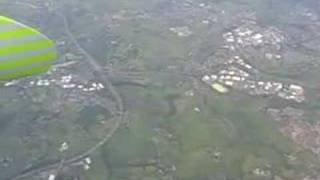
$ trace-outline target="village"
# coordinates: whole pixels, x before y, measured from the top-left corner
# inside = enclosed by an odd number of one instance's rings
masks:
[[[281,98],[298,102],[302,102],[305,100],[304,91],[303,87],[295,84],[285,84],[280,82],[268,81],[256,81],[250,77],[250,73],[247,70],[251,71],[254,68],[250,65],[245,63],[239,56],[235,56],[234,59],[228,60],[226,69],[222,69],[216,74],[212,74],[206,75],[202,77],[202,81],[210,86],[215,90],[221,93],[227,93],[230,88],[243,91],[251,95],[260,96],[270,96],[275,95]]]
[[[286,100],[292,100],[299,103],[305,101],[304,90],[302,86],[295,84],[291,84],[275,81],[268,81],[261,79],[257,79],[254,75],[260,72],[258,70],[240,56],[234,56],[224,62],[224,68],[213,74],[207,74],[202,77],[202,81],[210,86],[215,90],[221,93],[227,93],[230,88],[237,90],[240,90],[254,96],[271,96],[275,95]],[[279,53],[281,48],[281,44],[285,39],[283,34],[274,28],[270,28],[266,30],[262,29],[259,29],[254,21],[249,21],[232,31],[224,33],[223,36],[226,44],[222,47],[232,52],[244,51],[243,49],[254,47],[261,49],[264,51],[270,50],[272,52],[266,52],[265,57],[266,61],[277,60],[281,60],[282,56]]]

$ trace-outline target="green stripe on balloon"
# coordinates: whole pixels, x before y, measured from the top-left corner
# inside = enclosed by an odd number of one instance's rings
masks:
[[[29,36],[33,35],[37,35],[38,32],[33,30],[31,30],[27,28],[17,28],[19,29],[15,29],[11,31],[1,32],[0,35],[0,40],[2,40],[15,39]]]
[[[53,43],[47,40],[41,40],[39,41],[35,41],[24,44],[14,44],[9,46],[1,47],[0,48],[0,56],[11,55],[11,54],[27,52],[41,49],[53,47]]]
[[[34,36],[29,36],[20,38],[18,39],[2,40],[0,42],[0,48],[3,47],[12,45],[16,45],[23,44],[35,41],[43,40],[44,38],[40,36],[36,35],[32,35]]]
[[[17,23],[16,21],[10,18],[4,16],[0,16],[0,24],[4,24]]]
[[[32,69],[27,69],[10,73],[6,74],[4,74],[0,75],[0,81],[3,81],[15,79],[36,74],[43,73],[47,71],[48,71],[51,66],[50,64],[46,65],[40,64],[42,65],[40,65],[36,67],[30,68]]]
[[[47,53],[35,56],[27,57],[10,61],[4,62],[6,63],[1,63],[0,70],[0,76],[2,71],[9,71],[18,69],[18,70],[22,67],[27,67],[35,63],[41,62],[45,62],[54,60],[56,58],[57,54],[54,52],[50,52],[48,53]]]
[[[4,56],[0,56],[0,65],[2,62],[11,61],[12,61],[26,57],[28,57],[40,55],[46,53],[52,52],[56,52],[55,48],[53,47],[49,48],[42,49],[36,50],[35,50],[27,52],[17,53]]]
[[[27,66],[22,66],[14,69],[4,70],[0,70],[0,76],[4,75],[13,74],[17,72],[29,70],[33,71],[31,70],[33,70],[37,67],[42,66],[46,66],[51,65],[51,62],[36,62],[32,64],[30,64]]]

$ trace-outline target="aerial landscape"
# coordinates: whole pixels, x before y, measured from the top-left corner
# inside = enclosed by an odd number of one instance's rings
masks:
[[[55,41],[59,57],[47,73],[0,83],[0,180],[320,180],[320,1],[312,0],[120,0],[1,0],[0,5],[1,15],[10,17],[37,29]]]

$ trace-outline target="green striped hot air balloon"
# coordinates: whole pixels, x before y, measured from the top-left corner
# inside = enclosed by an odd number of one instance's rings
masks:
[[[31,27],[27,26],[7,17],[0,16],[0,81],[7,81],[45,72],[50,68],[54,61],[57,57],[57,51],[54,42],[47,37]]]

